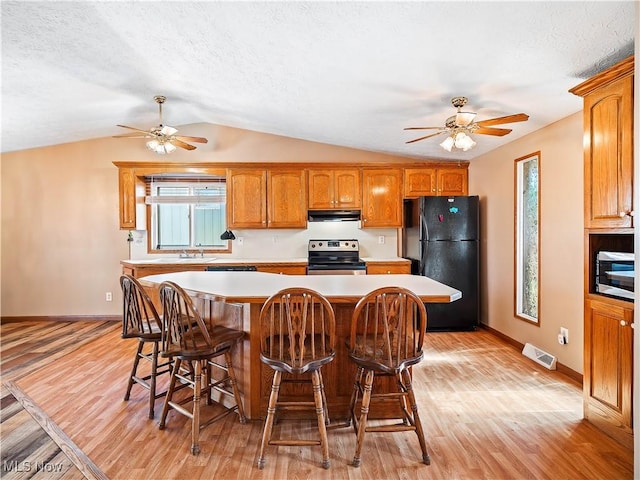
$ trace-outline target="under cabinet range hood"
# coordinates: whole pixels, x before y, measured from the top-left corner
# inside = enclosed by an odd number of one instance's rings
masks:
[[[308,210],[308,222],[334,222],[355,221],[359,221],[361,218],[361,214],[360,210]]]

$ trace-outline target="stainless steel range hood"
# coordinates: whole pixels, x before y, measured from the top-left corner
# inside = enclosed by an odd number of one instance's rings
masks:
[[[361,218],[361,214],[360,210],[308,210],[308,222],[334,222],[355,221],[359,221]]]

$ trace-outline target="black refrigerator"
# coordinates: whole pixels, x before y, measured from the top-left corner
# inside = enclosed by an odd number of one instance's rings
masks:
[[[403,257],[412,259],[412,273],[425,276],[462,291],[462,298],[448,304],[427,303],[427,331],[475,330],[479,324],[479,196],[444,196],[442,197],[421,197],[417,199],[405,201],[405,226],[403,234]]]

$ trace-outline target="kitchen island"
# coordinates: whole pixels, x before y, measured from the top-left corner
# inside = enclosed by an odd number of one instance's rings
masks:
[[[323,367],[323,375],[329,410],[330,418],[346,418],[355,374],[355,367],[349,360],[344,340],[348,336],[353,309],[359,299],[374,289],[392,285],[406,288],[418,295],[424,302],[448,303],[460,299],[462,295],[460,291],[425,277],[405,274],[391,275],[370,275],[352,276],[348,275],[294,276],[255,272],[218,272],[187,271],[183,272],[146,276],[139,280],[149,290],[154,302],[158,302],[157,288],[163,281],[172,281],[184,288],[197,302],[199,309],[227,326],[243,330],[246,334],[243,344],[234,354],[234,365],[244,400],[245,412],[249,418],[261,418],[265,413],[271,386],[272,369],[263,365],[260,358],[259,313],[263,303],[270,296],[283,288],[294,287],[306,287],[315,290],[328,298],[334,308],[336,319],[336,356],[333,362]],[[281,396],[295,400],[304,395],[311,395],[311,386],[298,384],[282,385]],[[391,389],[392,385],[382,382],[377,386],[382,390]],[[383,408],[372,415],[386,416]]]

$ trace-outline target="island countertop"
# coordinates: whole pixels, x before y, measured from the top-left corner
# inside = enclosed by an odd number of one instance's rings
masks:
[[[224,315],[216,316],[215,322],[229,327],[243,330],[245,335],[242,345],[233,352],[233,363],[244,400],[245,413],[250,420],[263,417],[266,411],[270,393],[273,370],[260,361],[261,330],[260,325],[260,313],[263,303],[269,296],[286,287],[308,287],[322,294],[330,301],[335,313],[336,325],[336,338],[348,338],[354,306],[364,295],[377,288],[391,285],[404,287],[415,293],[425,302],[449,303],[462,297],[460,291],[426,277],[406,274],[352,275],[285,275],[262,272],[198,271],[183,271],[179,272],[145,276],[139,279],[149,292],[154,302],[159,302],[158,287],[163,281],[171,281],[178,284],[197,300],[202,312],[217,312],[220,308],[207,308],[208,305],[223,305]],[[339,340],[336,345],[336,355],[333,361],[323,367],[323,376],[325,380],[325,392],[332,418],[348,418],[348,407],[351,397],[355,366],[350,360],[344,342]],[[298,401],[300,393],[297,383],[281,385],[280,397],[289,401]],[[390,413],[389,409],[397,408],[396,402],[392,402],[376,413],[382,418]],[[395,384],[391,380],[376,387],[389,392],[395,391]]]
[[[460,299],[463,294],[458,290],[423,276],[405,274],[385,275],[330,275],[304,276],[282,275],[259,272],[221,272],[186,271],[146,276],[139,279],[144,286],[155,287],[165,281],[173,281],[189,292],[195,294],[219,296],[234,302],[262,303],[270,296],[283,288],[294,287],[306,287],[318,291],[332,302],[345,302],[354,303],[369,292],[380,287],[393,286],[403,287],[415,293],[424,302],[448,303]]]

